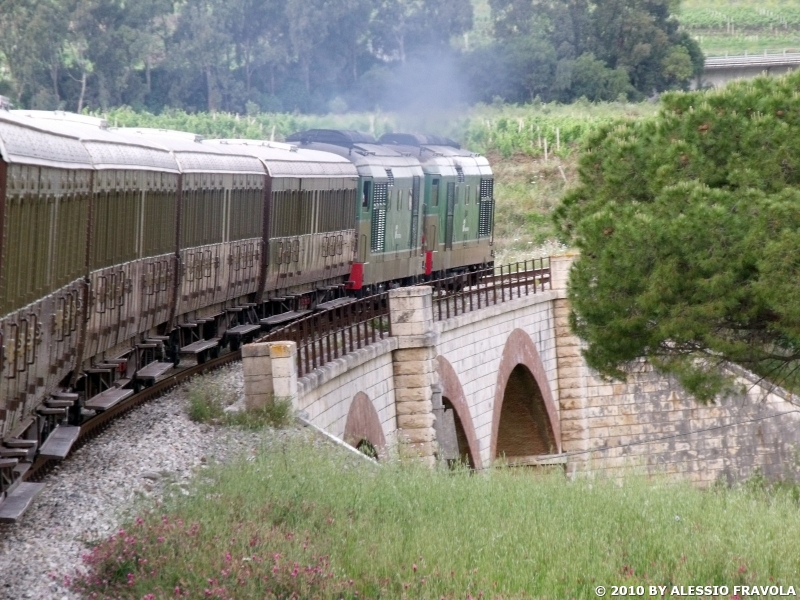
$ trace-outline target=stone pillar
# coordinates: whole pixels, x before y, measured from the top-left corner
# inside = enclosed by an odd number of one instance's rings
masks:
[[[554,320],[557,366],[557,389],[561,423],[562,447],[563,452],[584,451],[588,449],[589,424],[587,418],[587,400],[586,393],[587,377],[591,376],[581,354],[581,342],[572,332],[569,325],[570,304],[566,297],[554,299]],[[577,253],[550,257],[552,289],[566,293],[569,271]],[[589,455],[581,455],[581,461]]]
[[[550,257],[551,283],[551,289],[556,290],[562,290],[566,292],[569,273],[571,267],[574,260],[578,257],[578,253],[572,252]]]
[[[244,377],[245,406],[247,410],[259,409],[273,403],[275,397],[289,399],[294,403],[297,396],[297,383],[296,342],[276,342],[247,344],[242,347],[242,357]]]
[[[398,349],[393,352],[393,366],[399,449],[401,457],[415,458],[430,466],[435,464],[437,449],[432,400],[432,385],[438,383],[438,377],[435,370],[436,342],[432,308],[432,288],[427,285],[389,290],[389,301],[392,335],[398,338]]]
[[[269,349],[270,343],[253,343],[243,345],[241,351],[244,380],[245,406],[246,410],[253,410],[262,408],[274,402],[274,389],[272,377],[272,364]]]
[[[270,355],[272,363],[272,376],[273,380],[274,396],[278,398],[291,400],[294,405],[297,398],[298,389],[297,378],[297,346],[295,342],[285,341],[270,343]]]

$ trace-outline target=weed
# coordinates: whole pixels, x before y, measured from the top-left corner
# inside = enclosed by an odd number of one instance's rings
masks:
[[[286,427],[292,423],[293,417],[293,409],[290,399],[280,398],[275,398],[272,403],[261,408],[252,410],[226,411],[225,409],[239,402],[241,398],[238,392],[225,387],[212,377],[202,375],[192,379],[187,386],[187,395],[189,403],[188,412],[190,419],[197,422],[235,426],[251,429],[258,429],[266,426],[278,428]]]
[[[285,428],[292,424],[294,417],[294,411],[291,399],[285,398],[274,398],[272,403],[268,404],[261,408],[230,413],[226,413],[226,419],[224,423],[249,429],[257,429],[267,426],[275,428]]]
[[[170,498],[92,550],[85,558],[89,572],[77,578],[76,587],[88,595],[139,600],[150,592],[158,598],[459,598],[595,598],[596,585],[670,585],[674,583],[795,585],[800,533],[796,502],[789,493],[764,494],[743,486],[702,491],[688,485],[635,476],[620,483],[601,479],[568,481],[556,471],[529,478],[525,469],[494,469],[467,477],[389,461],[379,470],[333,447],[312,442],[274,441],[250,460],[208,469],[190,495]]]

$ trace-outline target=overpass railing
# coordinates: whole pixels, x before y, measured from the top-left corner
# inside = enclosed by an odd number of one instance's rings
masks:
[[[347,354],[392,335],[389,308],[389,292],[383,292],[301,318],[283,327],[274,330],[259,338],[258,342],[292,341],[297,344],[298,377]],[[432,287],[432,306],[434,319],[439,321],[513,299],[550,290],[550,266],[548,257],[483,269],[419,284]]]
[[[550,265],[549,258],[540,258],[484,269],[440,279],[423,285],[430,285],[433,289],[432,301],[434,319],[440,321],[502,302],[551,289],[550,284]]]
[[[391,335],[391,327],[389,313],[388,292],[383,292],[301,318],[284,327],[272,331],[260,338],[258,342],[287,341],[294,341],[297,345],[298,376],[301,377],[313,370],[340,357]]]

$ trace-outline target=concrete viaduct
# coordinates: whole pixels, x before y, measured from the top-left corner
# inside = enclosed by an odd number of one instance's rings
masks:
[[[581,343],[569,330],[566,285],[572,256],[551,257],[549,272],[537,275],[538,287],[503,291],[495,302],[474,305],[446,319],[427,285],[389,291],[391,334],[299,376],[297,343],[276,341],[243,347],[246,402],[253,407],[274,397],[291,397],[294,406],[313,425],[355,447],[372,446],[381,458],[394,455],[413,456],[432,465],[437,459],[460,459],[479,470],[502,464],[521,466],[561,465],[569,475],[603,473],[615,478],[632,469],[688,478],[702,484],[739,480],[759,472],[771,478],[795,478],[800,419],[794,397],[779,388],[766,389],[745,371],[738,373],[744,391],[708,407],[698,404],[673,381],[653,371],[643,362],[631,365],[627,382],[606,382],[588,368],[581,355]]]
[[[800,65],[800,53],[789,53],[785,52],[774,54],[764,54],[717,57],[708,57],[705,61],[704,72],[700,81],[695,82],[694,87],[722,87],[730,81],[738,79],[747,79],[766,74],[771,75],[783,75],[792,71]]]

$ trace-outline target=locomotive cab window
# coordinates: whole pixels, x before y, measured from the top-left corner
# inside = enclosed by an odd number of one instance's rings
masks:
[[[363,185],[362,207],[369,210],[370,206],[370,200],[372,192],[372,181],[365,181]]]

